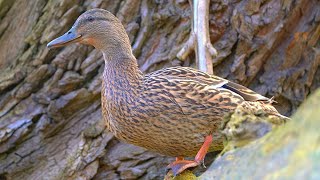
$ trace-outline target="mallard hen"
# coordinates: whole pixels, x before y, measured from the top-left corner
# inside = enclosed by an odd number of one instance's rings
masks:
[[[197,166],[202,162],[207,151],[223,150],[222,136],[219,130],[224,115],[233,111],[238,105],[244,105],[253,111],[257,106],[269,113],[282,117],[271,104],[269,99],[245,87],[216,76],[210,75],[195,69],[186,67],[173,67],[164,69],[145,75],[139,70],[136,59],[133,55],[129,39],[121,22],[111,13],[102,9],[93,9],[87,11],[80,16],[69,31],[49,43],[47,47],[58,47],[77,42],[90,45],[102,51],[105,62],[102,84],[102,110],[107,128],[118,138],[127,142],[165,155],[177,157],[176,161],[169,165],[176,175],[189,167]],[[184,160],[183,157],[196,155],[195,160],[191,161]]]

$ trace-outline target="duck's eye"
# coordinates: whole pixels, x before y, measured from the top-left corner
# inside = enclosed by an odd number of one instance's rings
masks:
[[[93,17],[89,17],[88,20],[89,21],[91,22],[95,20],[94,19]]]

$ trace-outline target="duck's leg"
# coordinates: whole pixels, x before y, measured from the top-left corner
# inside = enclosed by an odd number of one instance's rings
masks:
[[[205,140],[203,144],[195,157],[195,159],[193,160],[184,160],[184,158],[182,157],[177,157],[176,160],[168,165],[167,168],[169,170],[171,169],[174,175],[175,176],[179,174],[185,170],[192,167],[195,167],[203,163],[205,156],[212,142],[212,135],[208,135],[210,136],[205,137]]]

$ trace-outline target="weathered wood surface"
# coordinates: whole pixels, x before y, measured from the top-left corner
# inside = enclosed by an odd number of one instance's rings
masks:
[[[115,179],[124,178],[161,179],[164,175],[164,168],[173,158],[164,157],[127,144],[121,143],[105,130],[100,111],[100,78],[103,68],[102,54],[91,47],[75,45],[59,49],[50,50],[46,48],[46,43],[65,32],[80,14],[87,9],[98,7],[109,10],[117,15],[125,25],[141,70],[147,73],[164,67],[180,65],[194,66],[194,55],[190,55],[185,61],[181,61],[175,56],[189,37],[191,11],[187,0],[166,1],[132,0],[115,1],[89,0],[36,0],[32,1],[16,0],[0,0],[0,178],[17,179]],[[319,56],[320,17],[319,0],[266,0],[222,1],[210,0],[210,40],[219,53],[215,60],[213,72],[217,75],[238,82],[270,97],[274,96],[279,105],[279,110],[286,115],[293,113],[303,100],[320,85]]]
[[[275,179],[320,179],[320,170],[320,135],[319,133],[320,123],[319,119],[320,115],[320,88],[301,106],[292,118],[293,119],[284,126],[274,129],[272,132],[257,141],[252,143],[245,147],[228,152],[222,156],[217,158],[200,178],[204,180],[219,179],[266,179],[270,180]]]

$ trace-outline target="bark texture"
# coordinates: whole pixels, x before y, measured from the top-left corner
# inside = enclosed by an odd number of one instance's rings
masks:
[[[125,25],[141,70],[146,73],[162,68],[177,65],[194,66],[195,60],[192,54],[181,62],[176,56],[188,38],[190,31],[191,8],[186,0],[167,1],[163,0],[124,0],[120,1],[106,0],[36,0],[32,1],[18,0],[0,0],[0,175],[0,179],[162,179],[165,174],[164,168],[173,158],[163,156],[120,142],[105,130],[100,110],[100,79],[103,68],[102,54],[91,47],[80,45],[72,45],[64,48],[51,50],[46,48],[46,44],[69,29],[77,17],[87,9],[98,7],[106,9],[114,13]],[[318,0],[210,0],[210,40],[219,53],[214,61],[214,74],[242,84],[268,97],[274,96],[279,105],[278,109],[286,115],[292,114],[305,98],[320,85],[320,72],[319,68],[320,56],[319,46],[320,26],[320,5]]]

